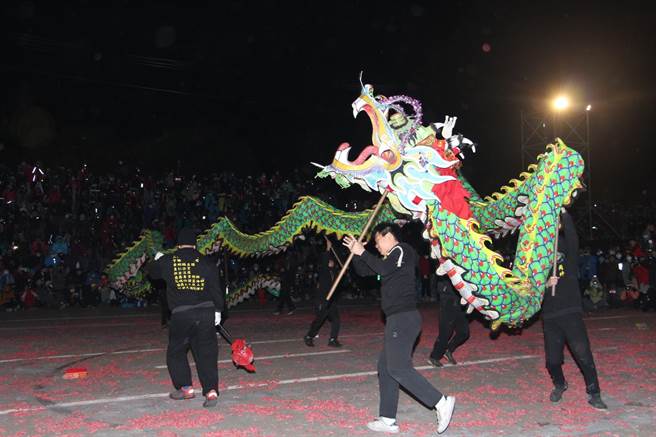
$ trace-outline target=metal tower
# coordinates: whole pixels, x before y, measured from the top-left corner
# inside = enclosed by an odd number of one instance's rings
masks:
[[[587,237],[592,241],[594,226],[592,220],[593,203],[592,190],[592,168],[590,140],[590,106],[581,111],[570,109],[566,111],[549,113],[542,113],[521,111],[521,143],[522,171],[526,171],[528,165],[535,162],[538,155],[545,152],[545,146],[553,141],[557,137],[561,138],[566,145],[579,152],[585,161],[585,169],[582,177],[582,181],[586,189],[585,217],[579,217],[579,221],[585,221],[585,228],[588,232]]]

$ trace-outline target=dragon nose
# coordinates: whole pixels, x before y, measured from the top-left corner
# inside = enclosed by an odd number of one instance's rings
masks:
[[[381,158],[382,158],[386,161],[391,164],[394,163],[395,159],[394,153],[390,150],[386,150],[381,154]]]

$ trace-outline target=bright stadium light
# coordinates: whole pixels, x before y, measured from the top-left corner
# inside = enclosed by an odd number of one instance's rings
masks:
[[[588,104],[586,107],[586,111],[590,111],[592,107],[591,104]]]
[[[560,95],[553,100],[553,108],[557,111],[563,111],[569,107],[570,103],[569,99],[568,97],[564,95]]]

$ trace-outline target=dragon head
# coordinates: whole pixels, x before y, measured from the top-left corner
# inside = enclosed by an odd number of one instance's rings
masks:
[[[317,176],[322,177],[331,176],[341,187],[347,187],[355,183],[367,191],[391,191],[389,197],[393,208],[402,213],[422,213],[426,211],[426,202],[439,201],[433,189],[433,185],[456,179],[454,175],[440,170],[457,168],[461,163],[457,157],[463,145],[474,145],[462,136],[450,135],[456,119],[448,117],[444,124],[435,124],[428,127],[422,126],[422,104],[417,100],[404,95],[388,97],[376,96],[372,85],[361,83],[361,93],[352,104],[354,118],[363,111],[367,114],[372,126],[372,143],[363,149],[354,160],[349,159],[351,147],[350,143],[343,143],[337,148],[332,163],[326,166],[314,164],[322,169]],[[443,139],[438,140],[436,135],[442,135]]]

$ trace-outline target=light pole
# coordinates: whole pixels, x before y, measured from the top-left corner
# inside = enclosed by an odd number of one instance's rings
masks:
[[[553,116],[553,129],[554,137],[561,137],[565,143],[571,146],[579,145],[578,150],[585,155],[585,161],[586,165],[585,172],[587,173],[586,184],[587,197],[588,235],[591,241],[594,237],[593,233],[592,214],[593,205],[592,200],[592,189],[590,145],[590,112],[592,108],[591,104],[587,104],[584,111],[585,117],[585,135],[584,137],[578,132],[576,124],[565,121],[567,128],[567,132],[563,132],[561,121],[558,116],[569,110],[571,106],[569,96],[562,94],[554,98],[552,102]],[[569,139],[573,139],[572,144]]]
[[[590,142],[590,112],[592,108],[590,104],[588,104],[585,109],[586,109],[585,116],[586,114],[586,136],[587,140],[586,155],[586,159],[588,174],[588,185],[587,189],[588,199],[588,209],[589,231],[589,235],[591,241],[593,238],[593,230],[594,228],[592,222],[592,209],[594,206],[592,202],[592,181],[591,156],[590,151],[591,147]]]
[[[588,224],[588,238],[593,239],[592,210],[593,206],[591,181],[590,118],[591,104],[583,105],[575,100],[571,100],[567,95],[563,94],[557,96],[551,100],[544,101],[539,110],[529,111],[520,110],[521,134],[521,171],[525,171],[527,162],[534,162],[536,156],[544,152],[544,145],[550,143],[558,136],[570,147],[578,151],[585,160],[585,169],[582,179],[586,188],[587,196],[587,214],[578,216],[582,219],[587,216]]]

